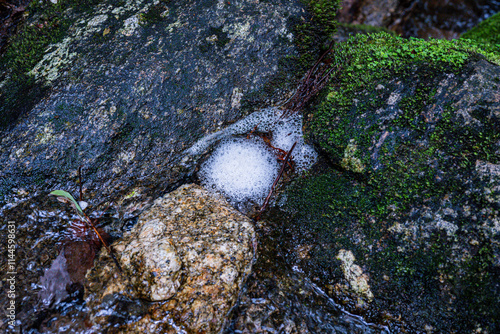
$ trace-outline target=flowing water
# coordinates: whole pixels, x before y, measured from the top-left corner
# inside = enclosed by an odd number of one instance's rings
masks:
[[[0,220],[12,222],[15,226],[15,234],[13,239],[17,245],[15,252],[15,298],[16,327],[26,333],[50,333],[74,331],[84,333],[86,326],[86,309],[83,300],[83,289],[82,282],[86,268],[93,262],[93,254],[88,241],[84,241],[76,224],[78,218],[69,206],[59,203],[51,196],[37,195],[7,205],[0,210]],[[99,218],[100,226],[109,232],[112,238],[117,238],[137,220],[134,215],[123,216],[111,209],[106,212],[88,210],[91,217]],[[3,240],[7,240],[7,224],[2,224],[0,231]],[[0,302],[5,307],[9,301],[6,294],[2,294]],[[5,269],[7,265],[6,256],[1,256],[1,268]],[[17,332],[11,328],[6,332]],[[61,255],[64,250],[65,258]]]
[[[3,221],[12,221],[15,227],[16,258],[15,262],[16,326],[26,333],[86,333],[95,332],[95,328],[91,329],[88,319],[88,312],[83,297],[83,282],[86,269],[91,265],[98,248],[96,238],[89,236],[75,212],[69,205],[57,202],[54,197],[43,194],[25,194],[20,189],[18,198],[0,210],[0,216]],[[293,323],[304,323],[309,332],[338,331],[348,333],[388,333],[385,327],[365,322],[361,317],[348,313],[331,298],[317,285],[311,281],[298,270],[289,267],[286,262],[286,249],[277,249],[276,239],[261,231],[261,247],[263,251],[256,263],[255,272],[250,278],[240,303],[231,315],[232,324],[227,333],[241,333],[239,327],[254,328],[256,321],[262,323],[268,319],[267,310],[253,315],[251,321],[241,317],[248,312],[248,303],[271,306],[273,314],[280,314],[267,328],[270,333]],[[200,151],[215,151],[234,137],[247,148],[261,140],[256,152],[275,152],[266,147],[261,133],[268,131],[275,145],[287,145],[292,141],[301,141],[300,119],[291,120],[286,127],[285,122],[275,119],[279,109],[266,109],[220,132],[203,139],[185,153],[191,164],[201,164],[195,160],[200,157]],[[141,212],[149,203],[137,203],[124,209],[114,205],[107,209],[93,207],[94,203],[89,198],[89,206],[86,210],[110,241],[118,238],[133,226]],[[302,142],[296,154],[298,165],[297,170],[304,170],[314,162],[316,153]],[[121,310],[113,309],[108,310],[120,321],[135,321],[134,307]],[[268,294],[256,296],[260,290],[255,287],[269,287],[271,275],[273,282],[282,288],[272,290]],[[237,181],[222,189],[228,196],[241,190]],[[208,159],[201,170],[224,168]],[[261,201],[269,189],[268,184],[260,192],[257,201]],[[7,238],[8,224],[3,224],[0,229],[3,238]],[[6,294],[1,294],[0,304],[5,306],[9,301]],[[249,198],[236,196],[235,203],[245,208],[241,201]],[[1,268],[7,268],[7,257],[1,257]],[[211,186],[215,188],[220,187],[220,180],[216,180]],[[286,304],[294,305],[292,313],[287,311]],[[254,184],[245,184],[242,189],[251,188]],[[250,133],[255,138],[246,138],[245,133]],[[270,164],[269,168],[278,168],[277,164]],[[274,260],[277,251],[282,254]],[[250,183],[256,180],[248,177]],[[274,177],[265,182],[272,182]]]
[[[378,324],[367,321],[361,316],[348,312],[340,302],[344,303],[348,300],[337,301],[321,287],[322,283],[304,274],[301,268],[288,262],[288,253],[296,251],[284,247],[281,237],[281,226],[271,220],[283,222],[287,219],[278,214],[279,210],[270,210],[265,220],[257,222],[257,228],[260,238],[258,258],[254,266],[238,305],[231,316],[231,326],[226,330],[225,334],[248,333],[373,333],[390,333],[389,328],[383,324]]]
[[[0,265],[4,277],[14,277],[13,281],[2,280],[0,289],[15,293],[16,328],[22,328],[22,333],[90,333],[87,310],[83,297],[81,268],[85,268],[93,258],[95,250],[91,240],[85,239],[78,225],[78,218],[69,206],[60,203],[45,194],[28,194],[19,189],[17,197],[0,209],[0,237],[4,240],[12,240],[17,245],[14,261],[8,261],[7,249],[1,250],[5,256],[0,257]],[[260,224],[258,228],[260,237],[259,256],[238,305],[232,312],[230,325],[226,333],[240,333],[259,329],[269,333],[284,331],[289,328],[319,333],[335,332],[344,333],[390,333],[386,326],[365,321],[363,317],[350,313],[319,283],[306,276],[300,268],[291,266],[286,260],[288,250],[281,247],[279,240],[279,226]],[[141,211],[149,205],[148,200],[123,209],[115,205],[106,210],[89,199],[90,205],[86,211],[99,222],[99,226],[110,236],[110,240],[117,239],[134,225]],[[256,133],[268,132],[276,120],[256,121],[257,113],[242,122],[205,138],[184,154],[191,165],[198,165],[202,154],[209,147],[223,149],[224,141],[234,136],[239,142],[256,127]],[[484,19],[500,8],[500,2],[492,1],[481,7],[480,19]],[[199,177],[206,186],[217,188],[224,180],[208,173]],[[472,20],[457,15],[450,24],[461,29],[470,28]],[[119,319],[134,320],[133,309],[110,310]],[[0,305],[5,313],[11,300],[5,292],[0,297]],[[428,15],[426,27],[442,29],[432,15]],[[267,185],[254,200],[261,200],[269,189]],[[228,184],[222,190],[231,195],[235,185]],[[306,158],[304,164],[308,164],[307,160],[315,160],[313,153],[303,146],[303,150],[313,158]],[[101,189],[102,196],[99,203],[106,202],[106,189]],[[290,149],[290,141],[284,140],[282,150]],[[419,35],[425,29],[414,23],[415,29],[421,29],[413,34]],[[10,233],[10,225],[15,226],[14,233]],[[277,221],[281,218],[275,216],[273,220]],[[279,129],[274,136],[279,137]],[[68,277],[73,283],[68,285]],[[7,332],[17,332],[8,328]],[[427,10],[423,5],[423,14]],[[15,271],[10,270],[11,264]]]

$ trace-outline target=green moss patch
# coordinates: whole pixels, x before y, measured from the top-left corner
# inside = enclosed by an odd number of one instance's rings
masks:
[[[491,52],[498,54],[500,54],[500,13],[497,13],[479,24],[470,30],[462,34],[461,38],[472,40],[477,42],[481,44],[483,48]]]
[[[370,276],[370,283],[375,299],[367,308],[366,316],[374,321],[385,322],[383,314],[391,314],[389,324],[392,329],[421,330],[429,324],[438,332],[467,332],[479,326],[492,332],[498,329],[494,319],[500,317],[500,307],[496,301],[500,296],[498,266],[493,258],[500,253],[493,232],[487,232],[482,228],[498,217],[498,207],[484,189],[495,187],[478,173],[478,163],[499,164],[498,143],[500,139],[499,123],[493,114],[497,103],[492,97],[498,90],[498,68],[484,59],[495,59],[480,47],[465,40],[451,41],[404,39],[383,33],[373,35],[358,35],[336,46],[334,62],[340,67],[330,85],[305,112],[308,117],[306,127],[309,137],[339,170],[320,170],[318,175],[312,175],[296,181],[286,192],[289,217],[285,230],[290,249],[311,249],[306,259],[294,258],[308,274],[334,284],[343,281],[336,256],[341,249],[353,251],[357,262]]]
[[[318,58],[319,54],[327,49],[330,42],[332,34],[336,31],[337,25],[335,18],[337,12],[340,7],[340,0],[303,0],[308,13],[304,20],[292,23],[296,46],[300,54],[298,61],[302,66],[302,72],[306,72]]]
[[[345,169],[368,176],[369,183],[392,198],[395,205],[404,208],[434,196],[442,196],[452,191],[463,192],[463,189],[454,189],[454,179],[438,175],[451,168],[467,170],[473,168],[472,163],[476,159],[489,159],[493,162],[497,161],[494,154],[500,135],[496,129],[497,125],[487,122],[478,127],[461,126],[463,119],[455,111],[451,100],[443,104],[447,94],[443,89],[437,94],[440,83],[446,80],[449,75],[458,76],[466,70],[465,66],[471,59],[479,57],[473,52],[480,50],[461,41],[425,41],[413,39],[407,40],[382,33],[368,36],[357,36],[338,46],[337,55],[346,65],[336,76],[332,85],[324,94],[320,103],[314,108],[308,123],[308,130],[312,139],[336,162]]]

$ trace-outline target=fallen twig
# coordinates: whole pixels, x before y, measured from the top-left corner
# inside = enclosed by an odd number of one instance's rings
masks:
[[[102,243],[107,250],[116,265],[120,272],[122,272],[122,268],[117,260],[113,251],[111,248],[103,238],[94,225],[89,217],[83,212],[84,218],[85,216],[85,221],[94,231],[95,232]]]
[[[82,167],[81,164],[78,168],[78,175],[79,191],[79,201],[83,201],[82,184],[81,171]]]
[[[279,180],[284,172],[285,169],[288,161],[291,155],[291,154],[297,143],[298,142],[295,142],[290,149],[285,157],[283,164],[271,188],[268,195],[265,200],[259,211],[257,216],[257,220],[259,220],[261,215],[267,207],[269,203],[270,199]]]
[[[306,103],[322,89],[327,82],[334,70],[338,69],[338,66],[331,66],[331,62],[328,61],[324,62],[325,57],[333,50],[333,41],[330,45],[328,50],[323,53],[313,66],[306,74],[305,78],[300,83],[295,93],[288,102],[285,103],[283,107],[284,111],[282,117],[286,116],[290,113],[296,112],[302,109]]]
[[[295,93],[281,108],[283,111],[281,118],[286,117],[303,109],[307,102],[317,94],[329,81],[333,76],[333,74],[341,70],[342,66],[346,66],[347,59],[343,59],[341,54],[333,51],[333,40],[330,44],[329,49],[323,53],[313,66],[306,74],[300,83]],[[326,57],[331,54],[330,58],[326,58]]]

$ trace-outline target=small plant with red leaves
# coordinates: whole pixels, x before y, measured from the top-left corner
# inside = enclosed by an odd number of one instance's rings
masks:
[[[103,235],[95,225],[98,220],[89,218],[78,203],[70,193],[62,190],[55,190],[50,193],[50,195],[56,196],[59,201],[65,203],[70,204],[76,211],[80,219],[73,220],[69,227],[70,238],[77,242],[82,242],[87,243],[90,248],[91,255],[95,256],[95,252],[99,247],[99,242],[106,248],[120,272],[122,271],[121,267],[118,262],[112,250],[105,240],[108,235]]]

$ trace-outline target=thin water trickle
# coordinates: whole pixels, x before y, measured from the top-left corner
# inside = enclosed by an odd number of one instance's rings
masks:
[[[361,316],[348,312],[343,306],[338,303],[316,283],[312,281],[300,267],[290,265],[287,261],[288,253],[292,251],[286,248],[280,238],[280,226],[267,220],[256,222],[260,235],[259,256],[253,268],[253,272],[246,284],[238,304],[230,318],[230,326],[226,329],[225,334],[247,333],[256,332],[261,328],[270,333],[294,332],[311,333],[342,333],[387,334],[392,333],[387,326],[369,322]],[[282,216],[274,216],[278,209],[266,215],[266,219],[287,220]]]
[[[75,229],[74,223],[79,217],[69,208],[48,196],[36,196],[18,200],[11,205],[4,206],[0,211],[0,219],[15,223],[15,233],[16,303],[16,313],[17,327],[26,333],[53,333],[70,332],[84,334],[90,332],[86,321],[88,311],[83,300],[83,288],[82,281],[87,267],[93,263],[92,250],[79,227]],[[89,210],[90,217],[102,217],[99,222],[102,228],[107,229],[116,223],[117,219],[98,211],[93,212]],[[0,294],[0,305],[6,305],[9,301],[6,294]],[[1,224],[0,231],[2,237],[7,233],[5,224]],[[0,257],[1,268],[6,268],[6,257]]]
[[[337,304],[335,302],[328,294],[308,279],[304,279],[305,283],[313,289],[317,294],[325,299],[333,307],[338,307],[347,321],[358,324],[358,326],[363,327],[367,327],[379,330],[381,334],[389,334],[391,333],[388,327],[383,325],[380,325],[373,323],[366,322],[362,317],[348,312]]]

